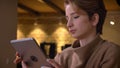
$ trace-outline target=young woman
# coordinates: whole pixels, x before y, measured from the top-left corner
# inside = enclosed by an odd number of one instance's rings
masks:
[[[104,4],[102,0],[65,0],[65,6],[66,18],[68,22],[67,21],[67,26],[70,33],[73,37],[77,39],[72,45],[73,46],[69,47],[61,52],[61,53],[56,55],[55,59],[48,59],[47,61],[55,68],[120,68],[120,58],[119,60],[120,54],[120,48],[119,46],[115,44],[102,39],[100,36],[102,33],[102,29],[104,22],[106,14],[106,10]],[[23,68],[27,68],[23,61],[22,64]],[[44,66],[40,68],[50,68],[52,67],[48,67]],[[17,63],[19,59],[17,59],[16,58],[15,63]]]

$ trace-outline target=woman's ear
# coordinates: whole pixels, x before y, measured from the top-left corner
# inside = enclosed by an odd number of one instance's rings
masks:
[[[97,26],[97,25],[99,21],[99,17],[98,13],[94,13],[91,19],[92,24],[93,26]]]

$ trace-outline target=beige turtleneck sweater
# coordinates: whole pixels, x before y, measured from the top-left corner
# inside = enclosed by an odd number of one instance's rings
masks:
[[[115,44],[102,39],[100,38],[102,37],[97,36],[93,41],[83,47],[80,47],[79,41],[78,40],[74,42],[72,46],[68,48],[67,48],[61,52],[62,53],[56,55],[55,60],[58,63],[62,66],[64,67],[62,68],[120,68],[120,48],[119,46]]]

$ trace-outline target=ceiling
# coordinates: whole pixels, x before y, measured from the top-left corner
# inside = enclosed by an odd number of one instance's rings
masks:
[[[18,6],[17,10],[19,15],[17,16],[28,15],[41,16],[41,15],[46,14],[64,15],[64,5],[63,4],[64,0],[18,0]],[[120,11],[120,7],[117,2],[116,0],[104,0],[105,5],[108,11]]]
[[[50,22],[52,18],[52,24],[53,22],[53,18],[55,21],[55,19],[60,17],[64,17],[65,12],[64,11],[64,0],[18,0],[18,9],[17,7],[18,15],[18,22],[21,23],[35,23],[36,21],[39,22],[40,21],[40,23],[43,23],[47,21],[48,22]],[[119,13],[112,13],[108,14],[107,18],[106,19],[105,27],[110,27],[106,29],[107,28],[105,28],[107,31],[103,33],[106,33],[104,34],[109,33],[108,30],[112,33],[109,34],[113,33],[115,34],[119,34],[117,35],[112,36],[111,34],[111,37],[118,38],[119,38],[118,36],[120,34],[120,28],[119,30],[120,24],[120,5],[119,6],[117,1],[120,1],[120,0],[104,0],[105,6],[107,9],[107,10],[111,12],[112,10],[112,12],[116,11],[115,12],[117,11]],[[114,21],[116,25],[112,26],[108,23],[112,20]],[[115,32],[112,32],[110,31],[114,31]],[[116,37],[115,37],[113,36],[117,36]],[[120,2],[118,3],[120,4]],[[39,21],[38,20],[39,19],[40,19]],[[36,19],[37,18],[37,21]]]

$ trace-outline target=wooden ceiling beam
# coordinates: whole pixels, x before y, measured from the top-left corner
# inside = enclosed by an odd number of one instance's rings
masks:
[[[63,15],[65,15],[65,13],[61,8],[56,5],[50,0],[43,0],[44,2],[52,8],[54,9],[59,13]]]
[[[35,14],[33,15],[39,16],[41,14],[39,12],[32,9],[20,3],[18,3],[18,7],[27,11],[30,13]]]

